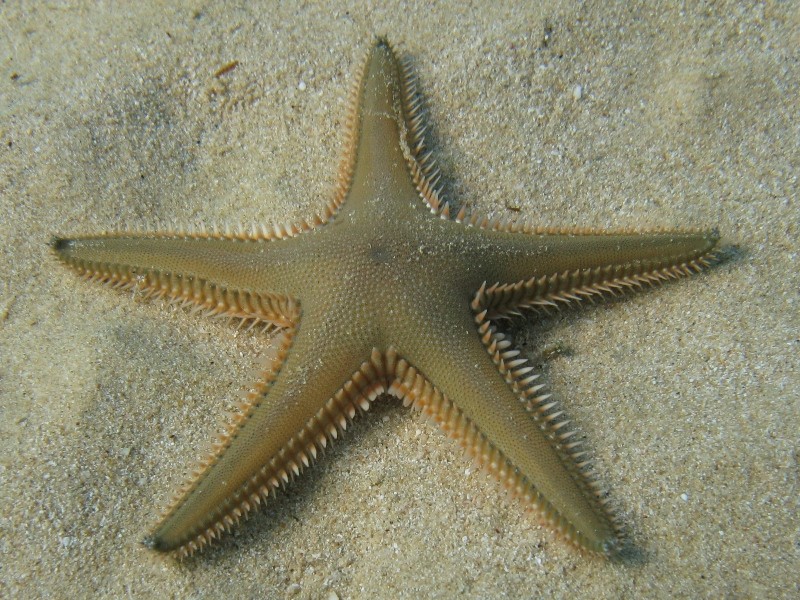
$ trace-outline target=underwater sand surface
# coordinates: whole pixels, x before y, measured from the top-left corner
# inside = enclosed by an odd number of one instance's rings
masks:
[[[800,9],[790,3],[721,3],[680,10],[670,3],[532,2],[482,11],[450,1],[430,10],[393,3],[310,3],[297,8],[265,3],[108,6],[82,3],[3,3],[0,10],[0,597],[514,598],[519,597],[794,597],[800,565],[798,498],[800,296],[798,214]],[[46,246],[50,236],[164,221],[271,223],[309,217],[333,190],[349,90],[372,37],[383,33],[413,59],[421,78],[447,198],[496,216],[523,215],[547,225],[621,227],[719,226],[728,260],[708,273],[634,297],[514,326],[515,339],[540,367],[587,441],[637,550],[623,563],[579,554],[469,463],[433,425],[391,400],[380,401],[303,477],[211,551],[183,564],[145,548],[140,542],[205,448],[268,348],[267,337],[81,281],[54,261]]]

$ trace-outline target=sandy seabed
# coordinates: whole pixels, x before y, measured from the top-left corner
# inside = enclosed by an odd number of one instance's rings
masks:
[[[798,463],[800,313],[798,171],[800,9],[796,3],[606,3],[504,3],[488,12],[450,1],[431,9],[399,3],[316,3],[278,7],[270,3],[121,4],[4,2],[0,10],[0,597],[376,598],[669,597],[789,598],[799,595]],[[349,87],[365,52],[376,34],[385,34],[413,59],[421,79],[448,198],[495,216],[523,215],[541,224],[636,228],[716,226],[723,234],[726,262],[707,273],[630,299],[536,321],[513,331],[521,347],[545,370],[552,387],[584,434],[637,550],[622,564],[583,555],[559,539],[468,462],[433,425],[389,400],[380,402],[301,479],[214,549],[183,564],[144,548],[142,539],[202,451],[267,346],[265,337],[126,294],[83,283],[56,263],[46,247],[51,236],[165,221],[272,223],[308,217],[321,208],[334,187]]]

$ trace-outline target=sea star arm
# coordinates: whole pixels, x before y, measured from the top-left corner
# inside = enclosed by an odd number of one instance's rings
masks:
[[[538,233],[513,232],[486,230],[478,233],[474,247],[480,248],[484,242],[491,242],[497,250],[490,259],[474,263],[482,265],[478,278],[487,284],[481,288],[479,302],[491,318],[516,314],[522,309],[539,309],[558,308],[598,297],[658,284],[698,272],[716,261],[717,231],[684,231],[628,232],[602,234],[591,230],[550,230]]]
[[[52,248],[60,260],[85,277],[117,287],[137,289],[148,296],[163,297],[192,306],[208,314],[234,317],[253,322],[263,322],[282,327],[291,325],[298,309],[292,294],[285,293],[293,290],[286,265],[293,254],[291,247],[296,240],[266,241],[250,241],[234,239],[193,238],[188,236],[142,235],[120,233],[78,238],[58,238],[53,241]],[[273,292],[262,291],[265,282]]]
[[[309,466],[331,440],[337,438],[357,412],[368,409],[370,401],[387,390],[382,356],[369,348],[365,338],[351,338],[348,344],[327,344],[319,328],[305,328],[301,318],[300,326],[283,331],[278,344],[278,352],[273,362],[265,368],[263,377],[256,383],[241,407],[241,412],[212,448],[209,457],[201,462],[193,477],[177,494],[153,533],[146,541],[153,548],[164,551],[176,551],[179,556],[189,556],[230,529],[242,518]],[[354,374],[348,380],[345,372]]]
[[[445,324],[426,323],[419,338],[407,340],[396,349],[412,365],[425,365],[419,372],[407,366],[390,391],[431,418],[481,466],[496,478],[515,496],[534,510],[547,525],[555,529],[574,544],[592,551],[607,554],[613,552],[619,541],[615,518],[605,507],[584,452],[558,407],[543,390],[531,368],[491,325],[484,311],[473,313],[465,306],[463,311]]]

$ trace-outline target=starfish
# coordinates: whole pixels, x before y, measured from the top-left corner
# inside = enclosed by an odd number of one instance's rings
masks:
[[[547,228],[520,221],[497,220],[451,208],[441,197],[438,171],[426,146],[420,96],[409,60],[400,60],[386,40],[378,39],[369,52],[352,96],[346,148],[335,195],[315,218],[292,225],[218,230],[201,226],[158,231],[117,231],[54,240],[51,245],[58,258],[85,278],[195,307],[205,314],[230,317],[276,330],[275,353],[246,395],[239,412],[162,516],[146,543],[152,548],[187,556],[209,545],[307,468],[353,418],[381,396],[390,395],[430,417],[477,462],[545,523],[579,548],[610,556],[621,548],[622,530],[602,491],[580,439],[527,360],[498,327],[502,319],[576,305],[693,274],[714,263],[718,236],[714,230],[650,231]]]

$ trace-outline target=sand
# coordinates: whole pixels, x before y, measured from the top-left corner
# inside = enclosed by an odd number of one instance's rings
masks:
[[[430,10],[393,3],[305,3],[301,8],[192,2],[173,9],[158,3],[3,3],[0,7],[0,521],[0,597],[270,598],[796,597],[800,564],[798,517],[799,347],[798,128],[800,9],[796,3],[707,3],[678,10],[671,2],[597,3],[543,2],[481,10],[450,1]],[[421,78],[448,198],[497,216],[524,215],[542,224],[614,227],[719,226],[727,261],[708,273],[628,300],[539,320],[513,330],[518,341],[540,367],[587,439],[637,551],[623,564],[583,555],[559,539],[468,462],[434,426],[390,400],[380,402],[298,482],[209,553],[183,563],[144,548],[140,542],[202,451],[269,343],[265,337],[82,281],[55,262],[46,245],[51,236],[178,219],[211,222],[282,222],[314,214],[333,190],[348,92],[356,70],[375,34],[385,34],[413,59]]]

